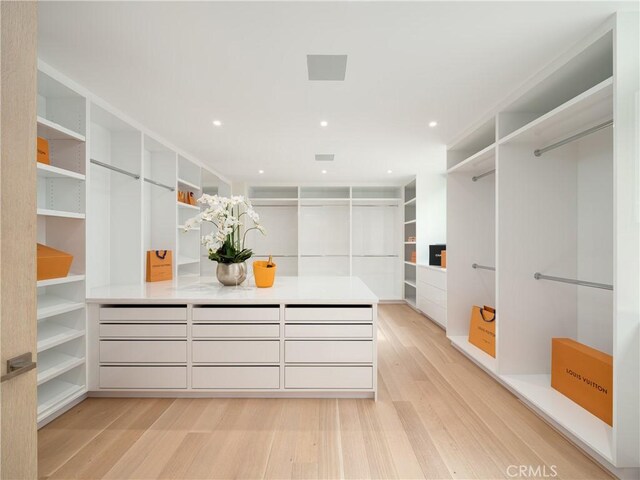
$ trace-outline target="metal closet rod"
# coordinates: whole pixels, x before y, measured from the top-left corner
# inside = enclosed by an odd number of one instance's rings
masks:
[[[537,280],[547,280],[577,285],[608,290],[613,290],[613,285],[593,282],[584,281],[576,279],[572,279],[560,277],[550,276],[544,275],[539,272],[534,273],[534,278]]]
[[[495,173],[495,169],[488,171],[480,175],[472,177],[472,181],[475,182],[480,179],[484,177],[492,174]]]
[[[613,125],[613,119],[603,123],[595,126],[555,143],[540,149],[538,149],[533,152],[536,157],[539,157],[546,152],[559,147],[600,130],[608,127]]]
[[[151,184],[159,187],[164,188],[170,191],[175,191],[175,188],[161,183],[153,180],[152,179],[144,178],[144,181]]]
[[[476,263],[472,263],[472,268],[477,269],[481,269],[493,271],[497,270],[495,268],[495,267],[481,265]]]
[[[90,159],[91,163],[108,169],[125,175],[131,177],[135,179],[140,179],[140,175],[133,173],[127,171],[122,169],[103,162],[94,159]]]

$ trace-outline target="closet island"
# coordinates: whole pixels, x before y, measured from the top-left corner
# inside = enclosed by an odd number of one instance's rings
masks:
[[[277,277],[273,288],[255,288],[252,278],[238,287],[224,287],[213,277],[202,276],[148,284],[107,286],[91,289],[88,295],[88,392],[95,396],[254,396],[277,397],[342,397],[375,398],[377,369],[376,352],[377,298],[358,277]]]

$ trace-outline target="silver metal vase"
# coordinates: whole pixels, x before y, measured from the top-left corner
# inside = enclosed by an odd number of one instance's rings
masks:
[[[218,263],[216,271],[217,278],[219,282],[226,286],[235,286],[244,282],[247,276],[247,270],[246,261],[241,263],[229,263],[231,264]]]

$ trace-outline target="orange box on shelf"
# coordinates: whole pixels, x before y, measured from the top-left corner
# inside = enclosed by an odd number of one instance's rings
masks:
[[[41,137],[37,137],[37,161],[46,164],[50,164],[49,147],[49,143],[46,139]]]
[[[471,316],[468,341],[488,354],[495,358],[495,329],[496,313],[494,308],[486,306],[482,307],[477,306],[473,306]]]
[[[417,254],[414,250],[411,254],[410,261],[412,263],[416,263],[417,259]]]
[[[551,387],[558,391],[608,424],[612,426],[613,390],[613,357],[605,353],[568,338],[552,338],[552,356]]]
[[[56,278],[66,277],[68,274],[73,260],[73,256],[65,252],[37,243],[37,280],[44,280]]]
[[[441,253],[441,266],[442,268],[446,268],[447,260],[446,254],[446,250],[442,250]]]
[[[172,260],[172,250],[152,250],[147,252],[146,267],[146,281],[150,282],[171,280],[172,278],[173,267]]]

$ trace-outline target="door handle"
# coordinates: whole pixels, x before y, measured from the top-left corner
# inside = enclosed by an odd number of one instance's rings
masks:
[[[0,381],[3,382],[11,379],[29,371],[36,367],[36,363],[32,361],[32,354],[33,353],[29,352],[7,360],[7,373],[1,377]]]

